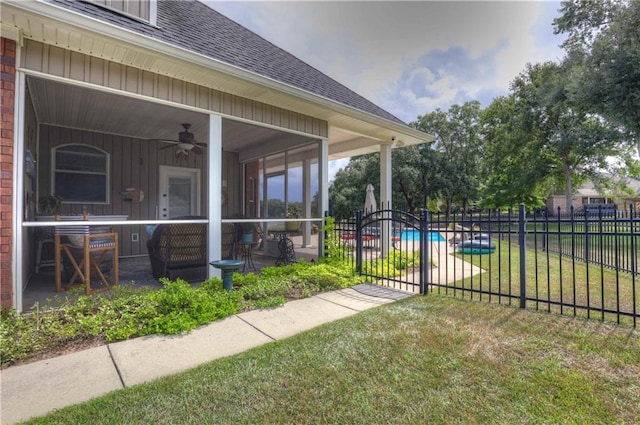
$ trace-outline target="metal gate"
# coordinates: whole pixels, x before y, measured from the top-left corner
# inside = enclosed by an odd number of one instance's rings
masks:
[[[355,266],[359,274],[369,277],[371,281],[381,285],[412,292],[424,294],[427,292],[427,273],[429,269],[428,219],[427,212],[423,211],[419,216],[401,211],[386,209],[381,209],[373,212],[357,211],[355,220],[340,229],[340,237],[345,244],[354,250]]]

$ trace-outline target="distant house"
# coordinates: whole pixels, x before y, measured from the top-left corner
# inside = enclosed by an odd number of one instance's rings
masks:
[[[0,294],[2,307],[22,309],[22,293],[34,272],[38,245],[36,229],[52,225],[52,216],[44,217],[37,200],[50,193],[62,197],[62,214],[75,215],[83,212],[103,217],[118,230],[120,256],[145,256],[148,234],[145,227],[159,225],[176,216],[199,216],[207,225],[208,260],[220,259],[222,224],[239,215],[261,218],[266,224],[272,217],[265,206],[274,192],[282,193],[285,206],[291,193],[302,193],[301,225],[306,239],[313,225],[322,225],[323,212],[328,210],[328,161],[371,152],[381,153],[381,202],[391,202],[391,149],[431,141],[432,137],[410,127],[399,119],[290,54],[198,1],[140,0],[2,0],[1,6],[2,102],[2,141],[0,147]],[[318,191],[318,210],[311,211],[312,189]]]
[[[610,208],[614,206],[619,211],[628,211],[632,204],[635,211],[640,211],[640,181],[635,179],[626,179],[625,184],[633,190],[637,194],[635,196],[613,197],[600,193],[593,183],[589,182],[579,188],[578,189],[572,201],[574,212],[580,212],[584,210],[586,206],[590,206],[605,205]],[[562,193],[550,196],[546,204],[547,208],[551,215],[557,215],[559,208],[561,215],[566,214],[566,198]]]

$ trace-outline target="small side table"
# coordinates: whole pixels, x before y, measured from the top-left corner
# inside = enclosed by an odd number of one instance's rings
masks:
[[[249,243],[241,242],[239,244],[242,257],[244,264],[242,270],[244,272],[246,266],[250,269],[257,270],[253,262],[252,258],[253,242]]]

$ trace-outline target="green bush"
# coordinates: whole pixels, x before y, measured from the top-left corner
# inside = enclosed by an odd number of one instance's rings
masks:
[[[270,309],[278,307],[284,305],[286,300],[284,296],[280,295],[276,296],[271,296],[267,298],[256,300],[247,301],[246,306],[251,309]]]
[[[121,284],[104,293],[88,296],[79,291],[69,291],[62,297],[57,296],[54,300],[59,307],[54,309],[47,305],[26,314],[19,314],[14,311],[3,311],[0,323],[0,342],[1,364],[5,365],[31,357],[36,353],[61,347],[71,341],[98,337],[110,342],[153,334],[175,334],[189,331],[199,326],[237,313],[240,309],[273,308],[284,304],[286,299],[303,298],[318,292],[344,288],[363,281],[354,272],[349,264],[337,260],[330,263],[315,264],[304,261],[285,266],[264,268],[260,274],[250,273],[246,275],[234,274],[234,283],[238,288],[230,292],[223,290],[221,279],[210,279],[195,287],[180,279],[175,281],[162,280],[163,288],[155,291],[149,287],[136,288],[130,284]]]
[[[402,276],[403,272],[395,268],[394,264],[387,258],[384,259],[379,259],[363,261],[362,263],[363,273],[368,275],[393,277]]]
[[[283,296],[292,288],[292,283],[290,279],[285,279],[270,277],[260,279],[238,280],[242,283],[239,290],[245,300],[258,300],[275,296]]]
[[[363,273],[383,276],[401,276],[409,269],[416,269],[420,267],[420,251],[407,252],[407,251],[392,249],[385,259],[380,258],[373,260],[363,261]],[[433,265],[434,263],[432,259],[429,259],[429,264]]]
[[[416,250],[417,251],[409,252],[400,250],[393,249],[389,253],[387,260],[397,270],[402,270],[410,268],[419,267],[420,263],[420,251]]]
[[[236,292],[228,292],[217,288],[222,286],[214,280],[209,284],[194,288],[187,282],[180,279],[173,281],[162,279],[164,290],[154,292],[152,296],[157,306],[157,315],[153,317],[144,330],[148,334],[160,333],[165,334],[176,334],[194,329],[199,326],[236,313],[241,305],[242,295]]]
[[[326,251],[325,253],[325,257],[319,259],[321,263],[323,263],[340,266],[346,262],[343,260],[352,254],[346,251],[352,251],[353,249],[342,242],[338,234],[335,230],[335,219],[332,217],[325,217],[324,234],[326,235],[325,242]]]
[[[360,282],[360,278],[353,274],[353,272],[324,263],[316,265],[313,267],[297,267],[294,272],[295,277],[301,281],[305,286],[309,286],[319,291],[325,291],[341,289],[351,286],[355,283]]]

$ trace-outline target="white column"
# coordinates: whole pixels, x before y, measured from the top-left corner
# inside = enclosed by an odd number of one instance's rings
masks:
[[[312,217],[311,212],[311,159],[305,159],[302,166],[303,178],[303,217],[308,218]],[[302,247],[311,247],[311,222],[304,222],[302,227],[303,233]]]
[[[391,144],[380,144],[380,200],[382,203],[384,209],[392,209],[392,155]],[[381,236],[382,257],[386,259],[391,242],[391,233],[390,220],[383,220]],[[384,217],[389,219],[392,217]]]
[[[209,221],[208,232],[208,245],[209,261],[221,260],[221,229],[222,187],[222,120],[221,116],[215,115],[210,115],[209,124],[208,163],[208,191],[208,217]],[[209,277],[221,277],[220,270],[212,267],[208,267],[208,273]]]
[[[321,140],[318,145],[318,155],[319,201],[319,210],[318,212],[320,217],[324,217],[324,212],[329,210],[328,177],[328,140]],[[318,238],[318,254],[320,258],[324,255],[324,232],[322,226],[320,226]]]
[[[14,162],[13,179],[13,248],[11,265],[13,273],[13,304],[17,311],[23,312],[23,290],[26,277],[25,262],[27,257],[23,251],[25,247],[24,242],[28,235],[28,229],[22,227],[24,215],[24,177],[25,154],[24,131],[25,109],[25,75],[21,72],[15,73],[14,122],[14,137],[13,158]],[[19,66],[20,45],[18,41],[16,56],[16,70]]]

